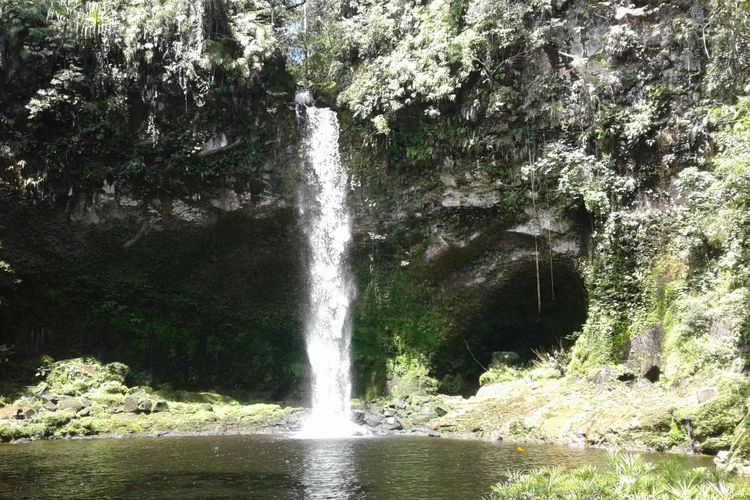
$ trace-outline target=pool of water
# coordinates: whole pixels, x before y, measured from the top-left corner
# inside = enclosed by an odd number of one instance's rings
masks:
[[[244,498],[283,499],[321,498],[426,499],[481,499],[509,468],[527,469],[545,465],[577,466],[583,464],[606,464],[606,453],[600,450],[580,450],[558,447],[524,445],[522,453],[512,444],[419,437],[395,437],[330,440],[304,440],[272,435],[220,436],[113,439],[66,441],[43,441],[26,444],[0,445],[0,498]],[[689,464],[711,466],[710,460],[704,457],[685,457]],[[649,459],[665,455],[647,454]]]

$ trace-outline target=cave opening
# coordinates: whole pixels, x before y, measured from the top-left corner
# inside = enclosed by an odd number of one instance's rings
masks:
[[[511,351],[518,355],[520,365],[529,364],[537,358],[536,353],[550,352],[561,347],[570,348],[574,341],[570,336],[581,329],[587,314],[587,296],[583,279],[573,262],[565,260],[555,260],[551,277],[549,265],[540,264],[538,288],[536,262],[531,259],[514,264],[499,282],[482,292],[479,298],[468,302],[456,318],[457,334],[436,353],[434,366],[442,390],[452,393],[472,394],[478,389],[480,375],[491,365],[494,352]]]

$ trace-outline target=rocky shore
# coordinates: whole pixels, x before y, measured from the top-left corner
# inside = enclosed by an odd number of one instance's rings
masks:
[[[742,395],[730,384],[701,387],[688,386],[668,389],[641,380],[623,381],[614,376],[596,381],[535,377],[532,372],[514,378],[487,384],[473,397],[414,394],[396,398],[353,402],[352,419],[369,435],[403,434],[501,441],[545,443],[577,447],[616,447],[625,449],[717,454],[719,465],[745,473],[747,468],[728,457],[735,429],[742,419]],[[120,363],[102,364],[92,360],[75,359],[51,363],[41,370],[39,384],[25,387],[14,400],[0,407],[0,441],[21,442],[38,439],[267,433],[287,433],[299,430],[309,410],[266,403],[244,404],[235,399],[212,392],[169,391],[125,383],[128,367]]]

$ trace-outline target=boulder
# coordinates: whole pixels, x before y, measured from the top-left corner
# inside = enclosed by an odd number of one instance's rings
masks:
[[[47,401],[43,406],[44,409],[51,412],[56,411],[58,408],[57,404],[52,401]]]
[[[366,414],[363,420],[364,424],[370,427],[376,427],[380,424],[381,420],[377,416],[370,414]]]
[[[78,411],[86,406],[81,399],[75,398],[63,398],[58,402],[57,407],[60,410],[72,409]]]
[[[127,413],[135,413],[138,409],[138,399],[133,396],[126,396],[123,401],[123,411]]]
[[[43,382],[36,387],[34,394],[36,397],[40,397],[48,391],[50,387],[47,383]]]
[[[613,380],[614,377],[608,365],[606,365],[593,377],[592,382],[597,385],[604,384],[608,383]]]
[[[36,411],[31,407],[22,407],[20,412],[20,416],[23,418],[27,419],[31,419],[36,413]],[[21,418],[20,417],[17,416],[17,418]]]
[[[153,407],[153,402],[149,399],[143,399],[139,401],[138,406],[138,410],[144,412],[149,413],[152,411]]]
[[[364,422],[365,418],[365,412],[356,409],[351,411],[351,419],[355,424],[360,425]]]
[[[398,419],[392,417],[388,419],[386,419],[386,426],[389,431],[392,431],[401,430],[404,428],[402,424]]]
[[[442,417],[446,415],[448,412],[447,410],[439,406],[435,408],[435,413],[436,413],[438,417]]]
[[[19,407],[12,405],[8,405],[0,409],[0,419],[14,419],[18,416],[21,411]]]
[[[625,365],[628,370],[640,377],[646,378],[655,383],[659,377],[661,369],[661,359],[664,336],[664,331],[663,326],[659,325],[654,328],[645,331],[633,337],[630,341],[628,347],[628,352],[625,359]]]
[[[169,406],[167,402],[162,400],[161,401],[157,401],[154,406],[152,411],[155,412],[164,412],[169,410]]]
[[[85,417],[90,415],[91,411],[91,409],[90,407],[86,407],[77,412],[77,416],[81,417]]]
[[[718,391],[714,388],[703,388],[696,393],[697,397],[699,403],[703,403],[709,401],[713,399],[718,395]]]

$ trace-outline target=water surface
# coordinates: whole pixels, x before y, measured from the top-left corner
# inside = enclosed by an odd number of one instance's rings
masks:
[[[604,465],[607,454],[600,450],[580,450],[548,446],[524,446],[524,452],[518,452],[515,445],[421,437],[396,437],[329,440],[303,440],[268,435],[248,436],[141,438],[64,441],[43,441],[26,444],[0,445],[0,498],[222,498],[300,499],[305,498],[438,499],[481,499],[509,468],[527,469],[544,465],[576,466],[587,463]],[[686,457],[691,465],[710,465],[708,458]],[[665,455],[648,454],[648,458],[660,458]]]

